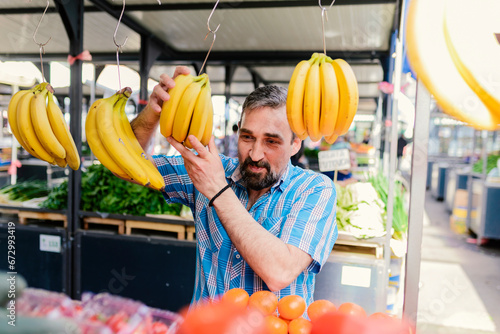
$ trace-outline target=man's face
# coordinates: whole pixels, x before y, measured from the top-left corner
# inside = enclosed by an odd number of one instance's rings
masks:
[[[269,107],[264,107],[245,112],[242,119],[239,132],[238,147],[238,155],[242,177],[245,184],[249,189],[259,191],[270,187],[277,182],[285,170],[291,156],[295,154],[300,148],[300,138],[296,138],[292,143],[292,132],[289,126],[286,115],[286,106],[277,109],[273,109]]]

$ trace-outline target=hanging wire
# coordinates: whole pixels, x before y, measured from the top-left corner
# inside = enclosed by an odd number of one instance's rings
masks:
[[[322,12],[321,11],[322,20],[322,24],[323,42],[323,46],[325,56],[326,54],[326,47],[325,28],[325,20],[328,21],[327,10],[331,9],[333,5],[335,2],[335,0],[333,0],[331,4],[327,7],[322,6],[321,1],[322,0],[319,0],[319,7],[321,8]]]
[[[217,6],[220,0],[217,0],[217,1],[209,16],[207,20],[207,26],[208,32],[205,37],[204,39],[205,41],[211,32],[213,35],[213,40],[203,63],[198,74],[199,75],[201,74],[203,70],[209,55],[215,42],[216,38],[216,33],[220,27],[220,23],[214,31],[210,27],[210,22],[211,18],[214,13]]]
[[[116,40],[116,35],[123,16],[125,8],[125,0],[123,0],[123,5],[122,10],[115,29],[113,37],[113,41],[116,47],[117,47],[116,52],[117,68],[118,74],[119,88],[121,91],[121,81],[120,72],[119,55],[122,51],[122,48],[126,43],[128,39],[128,35],[122,44],[118,44]]]
[[[42,80],[45,82],[44,70],[43,63],[43,59],[42,54],[44,54],[45,53],[44,46],[46,46],[50,41],[52,37],[48,37],[50,38],[44,43],[41,43],[37,42],[36,37],[37,33],[43,18],[45,15],[48,9],[49,5],[49,0],[47,0],[47,4],[43,13],[37,25],[33,35],[33,41],[39,46],[40,50],[40,59],[42,76]]]

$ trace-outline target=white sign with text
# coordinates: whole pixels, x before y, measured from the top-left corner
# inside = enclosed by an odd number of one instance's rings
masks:
[[[351,167],[349,149],[340,149],[338,150],[320,151],[318,154],[319,171],[323,172],[348,169]]]

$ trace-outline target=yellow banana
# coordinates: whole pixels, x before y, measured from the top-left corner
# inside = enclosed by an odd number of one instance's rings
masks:
[[[30,110],[31,120],[36,135],[43,148],[54,158],[65,159],[66,155],[66,151],[56,137],[54,133],[48,118],[46,98],[49,90],[45,89],[39,93],[34,95],[31,101],[31,106]]]
[[[213,105],[211,100],[210,100],[208,113],[208,117],[207,121],[205,125],[205,129],[202,137],[200,141],[205,146],[207,146],[212,136],[213,124],[213,116],[214,118],[213,109]]]
[[[128,175],[133,180],[143,185],[147,185],[149,183],[146,174],[138,162],[136,162],[126,148],[123,138],[120,138],[114,126],[113,117],[113,113],[120,111],[115,109],[120,106],[117,104],[118,100],[125,98],[125,92],[130,95],[130,88],[127,87],[124,94],[118,93],[104,100],[97,109],[96,122],[98,135],[107,151],[111,157]]]
[[[113,121],[115,129],[118,135],[123,141],[127,149],[135,161],[141,165],[149,180],[151,187],[157,190],[161,190],[165,186],[163,178],[156,167],[144,151],[136,138],[125,112],[126,99],[122,99],[124,102],[117,102],[121,104],[119,110],[116,107],[114,111]]]
[[[9,103],[8,108],[8,121],[10,125],[12,133],[19,143],[24,149],[28,151],[27,147],[19,133],[18,127],[17,116],[17,107],[19,103],[21,98],[32,91],[32,89],[28,90],[21,90],[14,94]]]
[[[325,138],[331,136],[334,132],[339,109],[339,90],[336,76],[333,67],[330,62],[325,59],[321,61],[320,68],[321,96],[321,107],[320,130],[321,133]]]
[[[169,100],[163,103],[162,110],[160,116],[160,132],[164,137],[168,137],[172,135],[173,129],[173,124],[176,113],[180,102],[184,92],[193,81],[194,83],[195,77],[191,75],[179,75],[174,79],[175,83],[174,88],[170,89],[168,92],[170,96]]]
[[[304,103],[304,90],[309,69],[314,61],[319,55],[318,53],[314,53],[309,61],[301,61],[295,68],[290,81],[288,91],[286,107],[288,121],[293,132],[302,139],[307,138],[307,130],[304,121],[304,115],[303,111]]]
[[[211,91],[210,84],[207,82],[203,87],[200,93],[194,109],[193,115],[191,121],[189,128],[188,136],[193,134],[201,142],[206,129],[206,124],[213,108],[211,98]],[[189,148],[193,148],[191,142],[186,138],[184,145]],[[211,128],[210,131],[211,134]]]
[[[307,77],[304,98],[304,120],[308,134],[313,142],[318,142],[321,138],[320,125],[321,99],[321,89],[319,63],[321,59],[317,58],[310,67]],[[324,55],[320,55],[320,57],[324,57]]]
[[[97,130],[96,120],[97,110],[100,105],[105,99],[99,99],[94,102],[90,108],[87,114],[85,125],[85,129],[87,141],[91,150],[98,160],[107,168],[113,173],[123,178],[129,178],[128,174],[113,160],[104,146],[99,137]]]
[[[351,67],[345,60],[339,59],[335,59],[332,63],[338,82],[340,99],[339,106],[339,111],[335,128],[335,133],[340,136],[347,133],[356,113],[359,101],[359,97],[357,81]]]
[[[62,159],[55,157],[55,162],[59,167],[64,168],[67,166],[67,163],[65,159]]]
[[[456,67],[462,78],[490,111],[493,117],[500,123],[500,86],[498,82],[500,75],[500,71],[497,65],[500,54],[499,40],[495,33],[500,32],[500,23],[497,17],[500,9],[500,3],[496,0],[481,1],[481,6],[462,0],[448,0],[445,5],[444,16],[444,34],[449,53]],[[464,19],[477,21],[464,25]]]
[[[66,161],[69,166],[74,170],[78,170],[80,163],[80,157],[75,143],[64,118],[63,114],[61,110],[54,101],[53,93],[49,92],[48,96],[47,113],[49,121],[55,136],[60,143],[63,147],[66,153]]]
[[[205,79],[193,82],[185,91],[180,102],[174,119],[172,137],[179,142],[184,142],[187,136],[193,113],[199,94],[200,96],[201,89],[205,82]]]
[[[459,120],[468,124],[477,129],[494,131],[498,129],[500,118],[489,110],[465,81],[455,65],[447,47],[444,29],[444,20],[446,13],[447,1],[419,0],[412,0],[409,5],[407,18],[406,31],[407,55],[411,66],[418,78],[425,86],[435,99],[441,110]],[[478,41],[484,38],[478,36]],[[477,52],[482,52],[475,49],[471,49]]]
[[[329,136],[325,137],[325,141],[329,144],[333,144],[337,139],[339,137],[335,132],[333,133]]]
[[[17,109],[17,115],[18,129],[20,136],[26,145],[27,151],[40,159],[55,165],[54,157],[44,149],[37,136],[31,119],[31,102],[34,96],[44,90],[48,83],[41,83],[36,90],[30,92],[22,97],[19,102]]]

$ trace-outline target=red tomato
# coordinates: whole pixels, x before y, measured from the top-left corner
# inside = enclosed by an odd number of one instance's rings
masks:
[[[365,318],[367,317],[365,310],[360,306],[354,303],[343,303],[338,309],[338,311],[344,313]]]
[[[312,325],[311,334],[361,334],[365,333],[366,325],[364,321],[358,317],[337,311],[329,312],[318,318]]]

